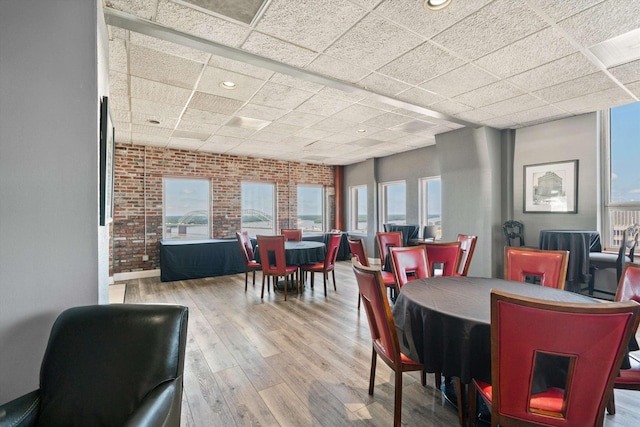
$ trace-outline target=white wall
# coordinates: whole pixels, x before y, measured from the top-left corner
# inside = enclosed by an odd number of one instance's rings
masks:
[[[67,307],[99,302],[99,280],[99,260],[105,257],[104,248],[99,248],[98,203],[98,164],[97,5],[96,1],[49,0],[45,1],[2,0],[0,17],[0,404],[37,387],[40,364],[53,320]]]
[[[598,132],[597,113],[591,113],[516,130],[516,139],[514,155],[514,193],[513,206],[514,218],[524,223],[526,246],[538,246],[540,229],[576,229],[593,230],[597,229],[597,190],[599,186],[597,168],[598,168],[597,155],[599,137]],[[578,159],[578,210],[576,214],[540,213],[523,213],[523,167],[527,165],[568,160]]]

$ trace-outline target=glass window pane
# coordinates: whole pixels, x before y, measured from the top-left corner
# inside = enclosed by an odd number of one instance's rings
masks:
[[[243,182],[241,185],[241,207],[242,211],[241,220],[241,231],[248,231],[250,235],[271,235],[275,233],[274,225],[275,211],[275,196],[274,184],[268,183],[259,183]]]
[[[164,178],[164,214],[165,220],[164,239],[207,239],[211,236],[209,232],[210,204],[209,180],[198,179]]]
[[[439,177],[431,177],[427,178],[421,178],[419,183],[420,185],[420,223],[421,227],[429,225],[433,225],[437,226],[436,232],[437,238],[440,238],[442,233],[441,224],[441,181]]]
[[[351,213],[350,230],[366,233],[367,229],[367,188],[366,184],[361,186],[356,186],[352,187],[350,192],[351,196],[351,202],[350,207]]]
[[[319,186],[297,186],[297,228],[310,231],[323,231],[324,218],[323,213],[323,188]]]
[[[394,183],[383,184],[383,204],[384,208],[383,211],[384,219],[383,224],[387,223],[394,224],[406,224],[406,185],[403,181],[402,182]]]

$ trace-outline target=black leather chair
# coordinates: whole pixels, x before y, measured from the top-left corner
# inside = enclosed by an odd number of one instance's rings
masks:
[[[616,295],[615,291],[606,290],[602,288],[599,289],[595,288],[595,276],[597,270],[612,269],[616,269],[616,280],[614,286],[617,286],[620,280],[623,267],[626,262],[634,262],[634,252],[640,236],[640,225],[636,224],[630,226],[623,231],[622,241],[618,253],[619,254],[598,252],[589,252],[589,266],[591,278],[588,284],[588,294],[592,296],[594,291],[610,295]]]
[[[40,388],[0,406],[0,426],[180,426],[180,420],[188,312],[186,307],[171,305],[148,305],[119,304],[75,307],[64,311],[54,323],[42,363],[40,375]]]

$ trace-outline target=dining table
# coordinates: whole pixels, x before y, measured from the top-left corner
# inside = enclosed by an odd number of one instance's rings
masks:
[[[312,264],[325,261],[326,246],[323,242],[311,241],[285,241],[285,254],[286,264],[289,266],[297,265]],[[257,262],[260,262],[260,254],[257,246],[256,245],[255,256]]]
[[[392,312],[399,339],[401,351],[408,356],[423,363],[427,372],[439,372],[446,378],[451,376],[455,379],[459,420],[461,425],[466,425],[466,389],[472,378],[491,383],[491,312],[490,295],[492,289],[500,290],[522,296],[554,301],[572,303],[580,302],[599,303],[598,300],[580,294],[537,285],[494,278],[485,278],[449,276],[414,280],[404,285],[396,299]]]
[[[601,252],[601,241],[599,232],[595,230],[541,230],[539,237],[539,249],[548,250],[565,250],[569,251],[569,256],[567,269],[565,289],[570,291],[577,292],[581,291],[581,284],[585,284],[589,283],[591,276],[589,269],[589,252]]]

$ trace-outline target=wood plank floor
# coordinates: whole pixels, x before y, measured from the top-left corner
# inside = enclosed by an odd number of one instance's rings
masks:
[[[178,303],[189,307],[189,323],[181,426],[389,426],[393,424],[393,373],[382,361],[378,362],[374,396],[368,396],[368,380],[371,356],[371,342],[365,313],[357,311],[357,286],[349,262],[339,262],[336,270],[337,292],[330,283],[326,299],[323,292],[321,276],[317,276],[315,291],[308,284],[301,295],[290,293],[285,303],[282,292],[265,293],[264,301],[260,299],[261,274],[257,273],[255,288],[249,283],[248,292],[244,293],[244,274],[164,283],[157,277],[118,282],[126,284],[125,303]],[[457,426],[457,413],[434,387],[433,375],[428,375],[427,387],[421,387],[417,373],[405,373],[403,379],[403,397],[402,420],[406,426]],[[617,390],[616,395],[617,415],[606,415],[605,426],[640,426],[640,392]]]

